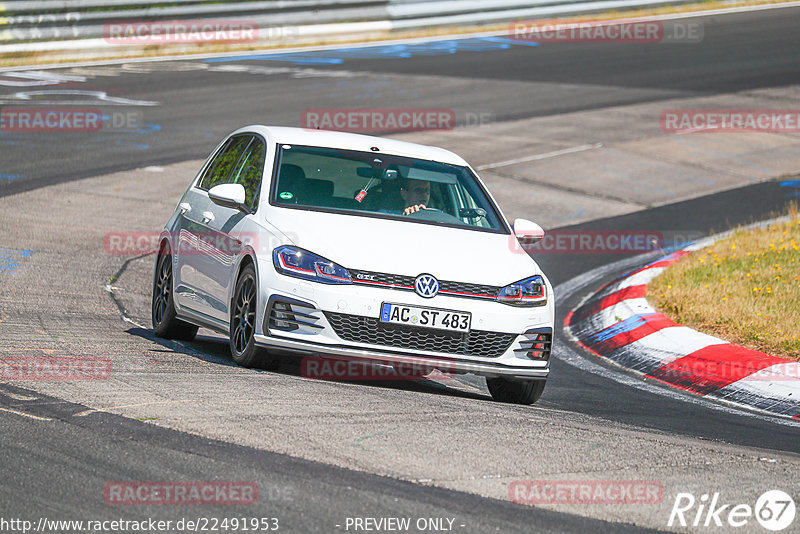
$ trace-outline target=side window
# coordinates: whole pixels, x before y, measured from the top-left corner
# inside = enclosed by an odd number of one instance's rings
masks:
[[[265,160],[266,148],[264,142],[260,139],[254,136],[253,140],[244,152],[240,160],[229,181],[231,183],[237,183],[243,185],[245,192],[245,202],[247,206],[254,210],[257,206],[259,193]]]
[[[212,175],[221,155],[225,152],[230,145],[233,139],[228,139],[223,145],[216,153],[213,158],[205,169],[203,175],[199,181],[196,187],[203,189],[207,189],[204,185],[208,181],[210,176]]]
[[[235,165],[236,165],[245,149],[253,137],[249,135],[240,135],[232,138],[220,152],[215,159],[209,166],[205,175],[198,186],[201,189],[208,190],[217,185],[222,184],[227,182]]]

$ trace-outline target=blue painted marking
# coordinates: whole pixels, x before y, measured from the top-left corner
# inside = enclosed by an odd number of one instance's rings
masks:
[[[538,42],[519,40],[514,40],[514,39],[499,37],[483,37],[484,40],[502,44],[505,44],[517,46],[529,46],[531,47],[540,45]]]
[[[789,181],[784,181],[780,183],[780,187],[796,188],[800,188],[800,180],[791,180]],[[785,194],[785,198],[800,197],[800,191],[793,191]]]
[[[16,271],[20,264],[19,259],[28,257],[34,252],[31,250],[22,250],[0,249],[0,273],[10,273]]]
[[[631,331],[647,323],[645,318],[656,314],[652,313],[634,315],[622,321],[604,329],[590,336],[589,341],[593,343],[606,341],[619,334]]]
[[[678,252],[674,252],[655,260],[655,261],[651,262],[645,266],[647,267],[651,266],[659,262],[665,261],[669,261],[679,256]]]
[[[15,174],[0,174],[0,180],[13,180],[18,179],[23,177],[23,175]]]
[[[231,57],[208,58],[202,61],[209,63],[257,60],[290,62],[296,65],[336,65],[344,63],[348,59],[405,59],[415,56],[431,56],[451,54],[468,51],[478,52],[509,49],[513,46],[538,46],[536,42],[517,41],[500,37],[481,37],[477,38],[458,39],[406,44],[392,44],[352,48],[344,48],[320,51],[255,54],[243,56]]]

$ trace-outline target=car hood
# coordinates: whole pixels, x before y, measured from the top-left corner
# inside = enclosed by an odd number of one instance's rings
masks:
[[[322,256],[347,268],[410,276],[428,273],[442,280],[502,286],[542,272],[533,259],[518,246],[515,236],[402,221],[292,209],[282,209],[270,214],[269,221],[286,235],[297,246]]]

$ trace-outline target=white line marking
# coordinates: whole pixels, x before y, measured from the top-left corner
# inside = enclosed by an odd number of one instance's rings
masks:
[[[509,160],[483,165],[477,167],[476,170],[480,171],[484,170],[497,168],[525,162],[540,160],[567,154],[585,151],[599,148],[603,146],[602,142],[593,144],[588,144],[535,155]]]
[[[11,77],[37,81],[43,81],[56,83],[75,82],[83,83],[88,79],[84,76],[66,75],[66,74],[46,72],[35,70],[11,72],[4,75]]]
[[[159,106],[160,102],[152,101],[136,100],[119,97],[109,96],[106,92],[102,91],[70,90],[61,90],[55,89],[53,90],[27,91],[15,93],[11,95],[2,95],[3,98],[0,97],[0,104],[10,104],[29,103],[37,105],[113,105],[136,106]],[[78,96],[87,97],[86,101],[69,98],[62,100],[46,101],[35,97],[49,97],[51,96],[60,96],[71,97]]]
[[[6,412],[25,417],[37,420],[44,421],[52,421],[52,419],[50,418],[41,417],[14,410],[4,408],[0,408],[0,411]]]
[[[74,417],[82,417],[93,413],[104,412],[111,410],[134,407],[156,405],[173,403],[192,402],[199,402],[199,400],[193,399],[187,399],[183,400],[174,400],[139,403],[136,404],[122,405],[99,409],[92,409],[74,414]]]

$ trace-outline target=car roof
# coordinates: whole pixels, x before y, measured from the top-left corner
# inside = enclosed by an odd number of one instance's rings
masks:
[[[336,148],[369,152],[373,146],[380,149],[377,153],[385,153],[463,166],[469,165],[465,160],[453,152],[440,148],[380,137],[358,134],[333,131],[301,128],[258,125],[250,125],[240,129],[233,133],[255,132],[276,143]]]

